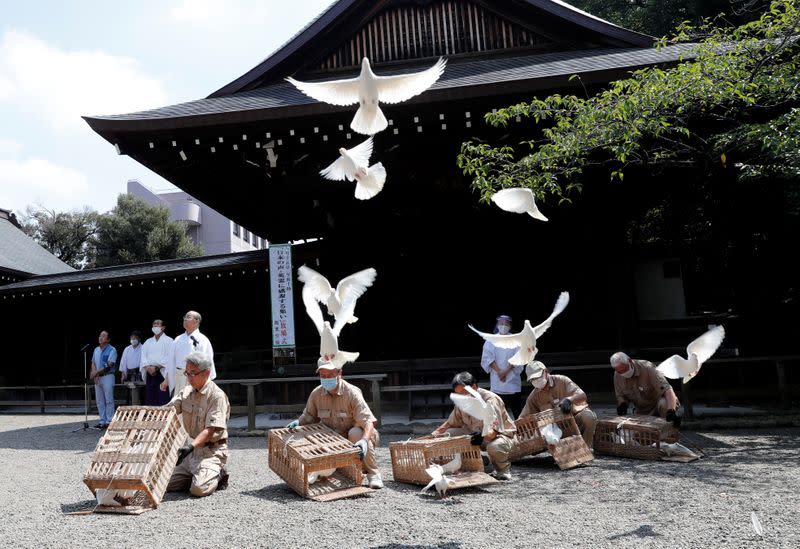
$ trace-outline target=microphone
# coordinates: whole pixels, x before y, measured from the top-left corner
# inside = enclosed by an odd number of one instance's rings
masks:
[[[87,343],[87,344],[83,346],[80,350],[82,352],[90,348],[91,344],[92,343]]]

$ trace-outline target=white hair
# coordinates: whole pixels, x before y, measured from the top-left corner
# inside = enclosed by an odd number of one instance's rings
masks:
[[[628,355],[621,351],[613,354],[610,358],[610,363],[612,368],[616,368],[619,364],[629,364],[630,359]]]
[[[211,368],[211,361],[206,354],[199,351],[194,351],[187,355],[185,359],[186,364],[192,364],[196,366],[201,371],[207,370]]]

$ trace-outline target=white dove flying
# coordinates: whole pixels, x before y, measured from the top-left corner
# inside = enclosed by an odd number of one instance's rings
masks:
[[[324,178],[335,181],[356,181],[355,197],[360,200],[367,200],[378,194],[382,189],[386,180],[386,170],[380,162],[369,167],[369,162],[373,149],[373,137],[369,138],[351,149],[339,148],[340,157],[326,168],[319,172]]]
[[[432,478],[431,482],[422,489],[420,493],[424,493],[432,487],[436,487],[435,488],[439,497],[444,497],[447,491],[455,482],[444,475],[444,471],[441,465],[433,464],[432,466],[426,469],[426,473]]]
[[[346,106],[358,103],[359,107],[350,126],[356,132],[367,135],[372,135],[386,129],[388,123],[378,103],[401,103],[423,92],[436,82],[444,71],[446,62],[442,57],[431,67],[422,71],[408,74],[392,76],[378,76],[373,73],[368,59],[363,57],[360,76],[354,78],[323,82],[306,82],[298,81],[290,77],[286,79],[306,95],[316,100],[334,105]]]
[[[494,409],[481,397],[479,393],[471,388],[472,387],[464,387],[472,396],[455,393],[451,393],[450,397],[453,402],[462,412],[482,421],[482,435],[485,436],[492,430],[495,417]]]
[[[714,354],[721,344],[725,336],[724,327],[720,325],[709,330],[693,341],[687,347],[687,359],[679,355],[674,355],[662,362],[657,368],[665,377],[673,379],[682,379],[685,384],[698,374],[702,364]]]
[[[300,280],[305,283],[301,294],[306,311],[320,334],[320,356],[330,361],[340,369],[348,362],[354,362],[358,357],[360,353],[341,351],[338,347],[338,337],[343,326],[354,319],[353,313],[357,299],[373,281],[376,273],[373,269],[368,269],[355,274],[342,280],[337,287],[337,292],[333,292],[327,280],[322,275],[302,265],[298,270]],[[330,313],[332,308],[336,319],[333,327],[324,319],[318,302],[326,303]],[[344,302],[340,301],[340,296],[344,298]],[[364,285],[365,279],[369,282]]]
[[[499,191],[491,196],[491,200],[503,210],[514,213],[526,213],[536,219],[547,222],[548,218],[543,215],[536,205],[534,195],[531,189],[527,188],[510,188]]]
[[[564,310],[569,302],[569,293],[565,291],[560,294],[551,315],[544,321],[534,328],[526,318],[522,332],[503,335],[480,332],[471,325],[467,325],[485,340],[489,341],[499,348],[506,348],[511,349],[519,347],[518,352],[508,360],[510,364],[517,365],[526,365],[535,357],[538,351],[536,344],[537,338],[541,337],[551,325],[554,318]]]
[[[353,314],[357,300],[375,280],[377,274],[375,268],[370,268],[359,271],[342,279],[337,285],[334,291],[326,277],[304,265],[298,268],[298,280],[304,283],[302,294],[303,300],[308,311],[311,302],[316,301],[326,306],[328,313],[336,318],[336,325],[341,322],[353,323],[359,320]],[[319,329],[321,322],[317,323],[314,316],[309,312]]]

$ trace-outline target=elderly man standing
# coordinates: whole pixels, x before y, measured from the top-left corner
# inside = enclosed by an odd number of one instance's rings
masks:
[[[145,401],[146,405],[153,405],[158,406],[166,404],[170,399],[170,394],[163,386],[172,355],[173,349],[173,339],[164,333],[164,322],[157,318],[152,325],[153,336],[144,343],[141,354],[140,367],[141,374],[146,384]]]
[[[508,349],[496,347],[492,342],[486,341],[483,346],[481,361],[481,368],[490,375],[490,390],[501,398],[512,416],[519,414],[521,406],[521,379],[522,365],[516,366],[509,364],[509,359],[518,351],[519,347]],[[495,333],[505,335],[510,332],[512,323],[511,317],[504,315],[499,315],[496,320]]]
[[[638,415],[650,415],[662,417],[671,422],[675,427],[679,427],[681,422],[681,415],[677,414],[680,404],[672,387],[662,373],[658,371],[653,363],[645,360],[636,360],[632,359],[622,352],[618,352],[610,357],[611,366],[615,369],[614,380],[614,385],[617,402],[617,414],[626,415],[630,404],[634,405],[635,409],[634,413]]]
[[[182,417],[182,421],[190,439],[179,451],[177,464],[167,487],[167,491],[183,491],[188,488],[193,496],[200,497],[209,495],[216,490],[222,490],[227,487],[228,475],[224,468],[228,458],[227,433],[227,426],[230,416],[230,408],[227,396],[210,378],[211,362],[204,353],[192,352],[185,359],[185,376],[188,380],[188,386],[184,387],[169,403]]]
[[[202,319],[200,313],[193,311],[188,311],[183,318],[183,327],[185,331],[174,340],[174,345],[167,376],[167,381],[162,385],[162,389],[168,389],[174,394],[178,394],[187,384],[186,378],[183,374],[185,367],[185,357],[195,350],[204,354],[210,359],[210,379],[213,380],[217,377],[214,362],[214,352],[210,340],[198,329]]]
[[[474,376],[468,372],[462,372],[455,375],[452,382],[454,392],[463,395],[470,395],[464,387],[470,387],[480,395],[487,404],[493,408],[494,418],[490,430],[485,436],[481,436],[484,425],[482,420],[464,413],[457,405],[444,423],[432,432],[433,436],[440,436],[448,433],[453,436],[469,434],[473,435],[472,443],[486,449],[494,469],[493,476],[500,480],[511,480],[509,454],[517,445],[515,424],[509,417],[502,399],[492,392],[478,387]]]
[[[107,331],[101,331],[98,338],[99,346],[95,348],[92,357],[90,378],[95,383],[96,399],[99,417],[99,423],[94,427],[100,429],[108,427],[113,417],[115,409],[113,390],[115,382],[114,368],[117,362],[117,351],[110,343],[110,337]]]
[[[539,361],[533,361],[526,366],[527,380],[533,385],[534,389],[530,394],[522,411],[520,418],[535,414],[546,410],[558,408],[564,414],[573,414],[580,432],[589,449],[593,447],[593,441],[597,420],[596,414],[589,408],[586,394],[567,376],[550,374],[544,364]]]
[[[379,434],[374,425],[377,421],[367,404],[360,389],[342,379],[342,370],[323,357],[318,360],[318,370],[320,377],[320,385],[311,392],[304,410],[299,419],[291,422],[287,427],[294,430],[298,425],[322,423],[346,437],[359,449],[364,471],[370,488],[377,489],[383,488],[382,478],[375,458],[375,449],[379,444]]]

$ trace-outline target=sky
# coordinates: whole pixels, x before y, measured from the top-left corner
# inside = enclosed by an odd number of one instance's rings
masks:
[[[88,206],[103,213],[111,209],[131,178],[156,191],[172,189],[170,183],[128,157],[117,155],[114,147],[92,131],[80,116],[127,113],[203,98],[261,62],[331,4],[331,0],[122,0],[115,2],[92,0],[31,0],[27,2],[0,1],[0,208],[23,214],[29,204],[57,211],[70,211]]]

